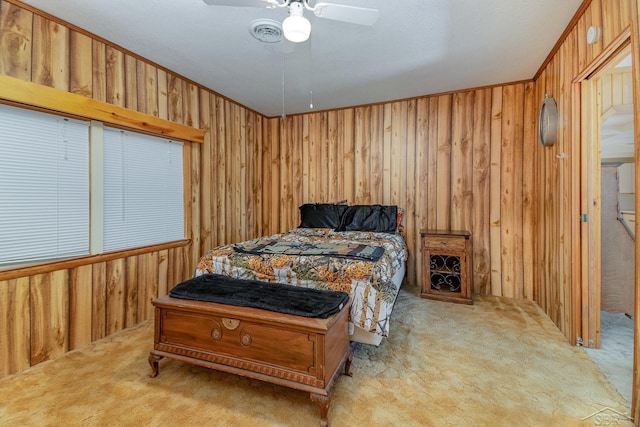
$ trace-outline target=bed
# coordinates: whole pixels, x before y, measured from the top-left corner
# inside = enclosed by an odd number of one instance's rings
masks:
[[[407,254],[405,242],[401,234],[402,211],[395,206],[373,205],[348,206],[344,204],[305,204],[300,207],[301,220],[300,226],[287,232],[214,248],[201,257],[195,272],[196,277],[205,274],[219,274],[236,278],[293,285],[301,287],[336,290],[348,293],[352,301],[349,323],[349,334],[352,341],[368,344],[379,345],[384,337],[388,337],[391,313],[404,277]]]
[[[378,345],[389,333],[389,320],[405,273],[406,245],[399,231],[401,217],[396,206],[324,204],[306,204],[300,207],[301,225],[287,232],[214,248],[200,258],[194,277],[175,286],[168,295],[152,301],[155,308],[154,347],[148,358],[153,378],[159,374],[159,361],[165,357],[310,392],[310,398],[320,406],[320,426],[328,426],[328,414],[333,388],[341,372],[349,376],[354,342]]]

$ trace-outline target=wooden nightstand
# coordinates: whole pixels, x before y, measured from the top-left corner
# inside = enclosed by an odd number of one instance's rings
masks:
[[[470,233],[466,231],[448,230],[421,230],[422,266],[421,289],[421,297],[438,300],[458,303],[473,304],[471,292],[472,241]]]

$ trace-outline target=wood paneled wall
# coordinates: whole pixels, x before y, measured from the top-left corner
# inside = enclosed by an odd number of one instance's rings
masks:
[[[152,317],[151,299],[166,293],[175,284],[191,276],[200,254],[215,245],[260,235],[262,218],[260,181],[262,116],[115,45],[16,1],[0,0],[0,74],[74,93],[185,125],[208,130],[204,143],[184,143],[185,204],[185,229],[189,243],[140,252],[109,255],[107,261],[89,257],[86,262],[61,263],[14,271],[0,271],[0,377],[17,372]]]
[[[575,342],[576,336],[582,333],[573,322],[580,309],[578,290],[574,285],[580,280],[575,269],[580,262],[572,252],[572,246],[579,244],[579,231],[574,213],[580,196],[580,111],[579,100],[575,98],[574,80],[593,66],[594,61],[613,42],[631,26],[634,62],[639,58],[637,26],[638,17],[637,0],[593,0],[586,2],[573,27],[569,28],[565,38],[558,46],[556,51],[535,76],[535,97],[536,107],[541,104],[546,92],[555,98],[558,106],[560,124],[557,143],[552,147],[536,147],[528,163],[535,173],[535,179],[531,181],[533,201],[537,206],[533,220],[535,225],[533,239],[535,243],[533,279],[539,288],[534,298],[571,342]],[[595,44],[587,44],[586,35],[589,26],[599,26],[602,30],[602,36]],[[639,89],[637,77],[634,84],[636,94]]]
[[[530,192],[530,177],[524,175],[524,159],[532,155],[533,143],[525,144],[525,140],[535,141],[533,82],[524,82],[374,105],[265,120],[265,155],[271,168],[263,168],[263,192],[264,232],[275,233],[297,226],[299,219],[297,207],[306,202],[334,202],[346,199],[351,204],[396,204],[406,210],[404,221],[409,252],[407,283],[417,286],[420,268],[419,231],[426,228],[449,228],[470,230],[473,234],[473,251],[474,293],[534,299],[534,289],[530,274],[533,247],[527,237],[533,234],[527,219],[533,216]]]
[[[165,295],[172,285],[184,279],[183,273],[187,264],[187,247],[176,247],[41,273],[0,281],[0,328],[2,359],[0,366],[0,376],[20,371],[43,361],[54,358],[68,351],[82,347],[94,341],[153,317],[153,308],[149,301],[159,295]]]
[[[592,70],[600,55],[620,40],[629,28],[633,59],[633,93],[636,110],[634,126],[636,143],[636,171],[640,156],[640,115],[636,113],[640,102],[640,30],[638,23],[639,0],[590,0],[583,3],[574,25],[567,28],[566,37],[559,41],[557,48],[535,76],[535,100],[539,105],[547,92],[557,100],[560,124],[557,143],[554,147],[537,148],[528,162],[534,170],[536,179],[532,181],[533,203],[537,206],[535,210],[533,239],[535,243],[533,279],[539,289],[534,298],[571,342],[575,343],[576,335],[589,336],[593,331],[585,331],[583,325],[589,322],[575,320],[590,314],[585,309],[583,301],[588,290],[580,282],[580,231],[577,223],[575,206],[580,206],[580,163],[581,149],[588,148],[589,141],[582,140],[580,133],[580,107],[573,81]],[[640,306],[636,295],[634,319],[635,330],[632,416],[640,426],[640,372],[638,368],[640,361]],[[602,37],[593,44],[586,43],[586,33],[590,26],[601,27]],[[637,267],[640,262],[640,241],[636,240],[636,269],[634,286],[636,294],[640,288],[640,274]],[[636,185],[640,184],[640,175],[636,174]]]

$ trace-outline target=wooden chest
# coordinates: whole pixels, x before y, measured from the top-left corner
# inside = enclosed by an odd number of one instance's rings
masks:
[[[348,375],[351,356],[348,329],[349,303],[341,311],[327,319],[307,318],[258,309],[173,298],[166,296],[153,301],[155,316],[154,347],[149,356],[153,378],[159,374],[158,361],[165,357],[261,380],[309,392],[312,400],[320,405],[322,425],[326,425],[332,387],[342,367]]]

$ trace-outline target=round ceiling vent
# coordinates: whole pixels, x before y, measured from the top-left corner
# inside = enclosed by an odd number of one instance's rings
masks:
[[[275,43],[281,41],[282,37],[282,28],[280,23],[274,20],[264,19],[259,19],[251,22],[249,27],[249,31],[253,37],[262,42],[267,43]]]

